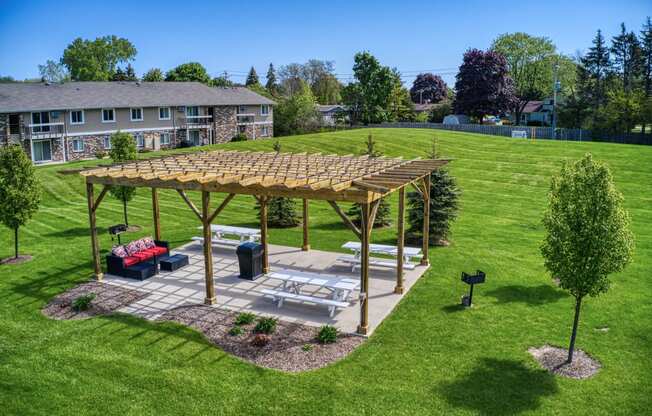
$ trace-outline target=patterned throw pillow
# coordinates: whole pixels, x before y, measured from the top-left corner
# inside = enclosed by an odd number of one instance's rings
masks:
[[[151,248],[155,247],[155,245],[154,240],[150,237],[145,237],[140,240],[145,244],[145,248]]]
[[[146,243],[145,243],[144,239],[138,239],[140,240],[136,240],[135,242],[138,248],[138,251],[142,251],[146,249],[147,249]]]
[[[114,246],[112,250],[112,254],[118,257],[123,258],[127,257],[128,255],[127,251],[123,245],[116,245],[118,246]]]
[[[135,253],[136,253],[140,250],[138,246],[137,241],[132,241],[125,247],[127,252],[129,256],[131,256]]]

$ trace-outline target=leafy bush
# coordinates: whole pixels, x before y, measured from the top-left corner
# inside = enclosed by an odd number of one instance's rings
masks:
[[[238,325],[245,325],[253,323],[256,317],[256,315],[252,313],[246,312],[245,312],[238,314],[238,315],[235,320],[235,324]]]
[[[236,325],[229,330],[229,335],[233,336],[237,336],[243,334],[244,330],[238,325]]]
[[[273,333],[276,329],[277,323],[277,318],[265,317],[259,319],[254,329],[254,332],[260,334],[269,334]]]
[[[98,159],[103,159],[108,156],[108,154],[107,152],[102,150],[99,150],[95,152],[95,157]]]
[[[245,133],[239,133],[237,134],[231,138],[231,142],[234,142],[247,141],[248,139]]]
[[[262,347],[266,345],[271,341],[271,337],[269,335],[263,334],[256,334],[252,340],[251,342],[254,346],[258,347]]]
[[[191,141],[187,140],[181,140],[179,143],[178,147],[181,148],[186,148],[193,147],[194,145]]]
[[[73,310],[78,311],[76,312],[88,310],[93,299],[95,299],[96,295],[95,293],[91,293],[77,297],[72,303],[72,306]]]
[[[442,123],[444,118],[448,115],[452,114],[453,109],[450,104],[446,102],[447,103],[436,104],[431,110],[429,116],[429,121],[436,123]]]
[[[318,341],[323,344],[336,342],[338,334],[338,329],[330,325],[325,325],[320,328],[317,337]]]

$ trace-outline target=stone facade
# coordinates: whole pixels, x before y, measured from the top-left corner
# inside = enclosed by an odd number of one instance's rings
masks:
[[[230,141],[237,133],[236,108],[235,106],[214,107],[214,124],[215,122],[214,139],[214,143],[224,143]]]

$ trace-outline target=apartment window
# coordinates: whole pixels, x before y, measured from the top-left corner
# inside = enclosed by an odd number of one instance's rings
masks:
[[[261,115],[268,115],[269,113],[269,105],[261,105]]]
[[[160,144],[163,145],[169,145],[170,143],[170,133],[161,133],[160,136]]]
[[[159,120],[169,120],[171,119],[170,112],[170,107],[160,107],[159,110]]]
[[[83,139],[74,139],[72,142],[72,146],[73,152],[83,152],[84,150],[84,142],[81,140]]]
[[[130,109],[131,117],[131,121],[143,121],[143,109],[141,108],[132,108]]]
[[[237,114],[245,114],[247,110],[247,107],[245,105],[241,105],[237,107]]]
[[[266,137],[267,136],[269,135],[269,131],[268,126],[262,126],[261,131],[261,135]]]
[[[187,107],[186,108],[186,116],[189,117],[199,116],[199,107],[197,106],[189,106]]]
[[[136,141],[136,146],[139,148],[143,148],[145,144],[144,139],[144,135],[141,133],[136,133],[135,132],[134,137]]]
[[[239,133],[246,134],[246,125],[239,125],[238,128]]]
[[[103,139],[103,147],[106,151],[107,150],[111,149],[111,141],[110,136],[104,136]]]
[[[115,110],[113,109],[103,109],[102,112],[102,122],[106,123],[111,122],[115,122]]]
[[[84,124],[85,120],[85,115],[83,110],[74,110],[70,112],[70,123],[73,125]]]

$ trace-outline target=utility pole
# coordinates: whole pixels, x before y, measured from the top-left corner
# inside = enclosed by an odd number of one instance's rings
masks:
[[[556,117],[556,109],[557,93],[561,84],[558,80],[558,73],[559,63],[555,62],[553,69],[554,78],[553,81],[553,103],[552,120],[553,138],[557,138],[556,131],[556,126],[557,122]]]

